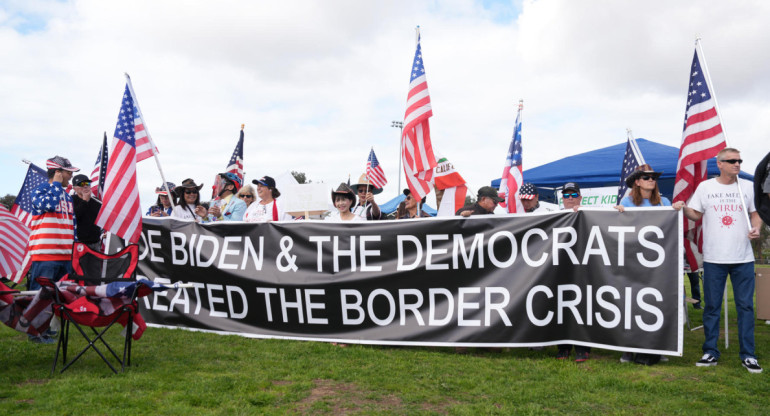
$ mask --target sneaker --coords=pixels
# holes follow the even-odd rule
[[[624,352],[620,358],[620,363],[626,363],[633,362],[634,358],[634,354],[630,352]]]
[[[699,367],[714,366],[716,366],[718,362],[718,359],[710,354],[706,353],[702,357],[699,361],[697,361],[695,365]]]
[[[52,344],[56,342],[53,338],[43,335],[39,336],[29,336],[29,341],[40,344]]]
[[[754,358],[747,358],[743,360],[742,361],[742,365],[751,373],[762,373],[763,369],[759,366],[758,361]]]
[[[589,358],[589,353],[587,352],[576,352],[576,356],[575,361],[577,363],[581,363],[587,361]]]
[[[570,350],[564,349],[559,349],[556,356],[557,359],[562,360],[569,358],[570,354]]]

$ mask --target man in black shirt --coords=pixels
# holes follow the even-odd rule
[[[95,224],[95,222],[102,205],[97,199],[93,197],[91,190],[91,181],[86,175],[80,174],[73,178],[72,184],[75,195],[72,196],[77,229],[76,227],[77,240],[86,244],[93,249],[101,252],[101,239],[102,229]]]
[[[455,215],[466,217],[473,215],[482,215],[493,214],[495,207],[504,200],[504,199],[499,196],[496,189],[490,186],[486,186],[479,189],[477,196],[477,202],[472,205],[465,206],[457,211]]]

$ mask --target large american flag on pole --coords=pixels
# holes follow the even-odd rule
[[[637,170],[638,167],[645,163],[641,152],[635,139],[631,135],[630,130],[628,133],[627,145],[621,170],[619,189],[617,199],[617,204],[620,204],[621,199],[624,197],[628,189],[626,182],[626,178],[632,173]]]
[[[108,163],[108,153],[107,136],[105,131],[104,136],[103,143],[98,154],[94,167],[90,177],[92,192],[95,197],[101,199],[102,197],[104,186],[104,175],[105,175]]]
[[[410,191],[420,199],[428,194],[432,188],[432,182],[433,168],[437,165],[430,138],[429,118],[433,115],[422,56],[419,32],[418,33],[417,45],[412,67],[402,139],[402,160],[406,181]]]
[[[716,102],[713,96],[702,66],[696,42],[696,47],[692,63],[685,116],[683,137],[680,150],[673,195],[673,202],[681,201],[687,202],[701,182],[707,179],[707,160],[716,156],[720,150],[727,146],[720,119],[717,113]],[[702,246],[700,220],[697,223],[684,218],[684,229],[685,237],[697,244],[699,251]],[[691,249],[691,245],[685,242],[685,251],[689,265],[694,270],[699,266]]]
[[[518,111],[513,136],[508,151],[500,185],[499,192],[504,194],[507,212],[511,213],[524,212],[520,199],[518,197],[518,191],[523,181],[522,147],[521,136],[521,115],[523,107],[523,101],[519,100]]]
[[[128,83],[124,92],[115,131],[111,155],[107,168],[102,206],[96,221],[97,225],[127,240],[132,243],[138,242],[141,231],[141,216],[139,196],[136,175],[137,149],[137,138],[141,132],[134,127],[142,121],[137,119],[136,107]]]
[[[366,169],[366,175],[372,185],[376,188],[383,188],[387,184],[387,180],[385,176],[384,172],[378,161],[373,149],[371,149],[367,162]]]

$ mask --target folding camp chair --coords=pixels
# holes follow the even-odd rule
[[[134,328],[134,320],[137,315],[137,290],[136,269],[138,257],[138,245],[133,244],[114,254],[109,255],[95,251],[82,243],[76,242],[73,247],[72,265],[74,272],[66,276],[58,284],[44,277],[37,278],[43,289],[52,293],[54,313],[62,319],[61,331],[53,364],[51,374],[55,371],[60,351],[62,356],[63,372],[82,356],[88,349],[93,349],[114,373],[118,372],[100,348],[102,344],[120,365],[121,371],[130,365],[131,345]],[[105,333],[117,322],[126,327],[122,357],[117,354],[104,338]],[[83,336],[87,343],[86,347],[68,362],[67,359],[71,324]],[[90,328],[92,333],[87,332],[84,327]]]

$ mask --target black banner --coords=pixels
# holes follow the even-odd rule
[[[144,299],[142,313],[148,323],[261,337],[381,344],[456,346],[527,346],[569,343],[612,349],[668,354],[682,354],[682,284],[680,214],[670,209],[644,209],[622,212],[599,210],[524,215],[351,223],[308,221],[255,224],[221,222],[203,225],[172,219],[144,218],[140,252],[139,275],[160,282],[189,282],[195,287],[162,292]]]

